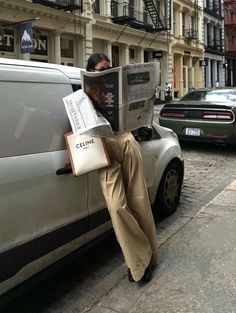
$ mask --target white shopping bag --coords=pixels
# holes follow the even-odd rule
[[[78,176],[87,173],[91,172],[98,169],[106,167],[110,165],[110,161],[108,153],[106,147],[104,139],[99,137],[94,137],[87,135],[83,135],[72,133],[67,133],[64,135],[68,151],[73,173],[74,176]]]

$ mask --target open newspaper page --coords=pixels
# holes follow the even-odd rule
[[[114,68],[100,72],[81,72],[82,84],[82,88],[92,101],[95,107],[107,120],[111,125],[114,132],[124,132],[134,130],[140,127],[151,127],[153,116],[153,108],[154,100],[149,100],[154,96],[156,87],[159,83],[158,79],[159,75],[158,70],[157,63],[151,62],[152,63],[135,64]]]
[[[73,133],[82,134],[87,134],[95,136],[103,137],[107,137],[114,136],[111,126],[107,120],[103,116],[103,115],[96,111],[89,97],[85,94],[83,90],[79,90],[63,98],[64,103],[65,107],[72,129]]]
[[[91,99],[97,111],[99,111],[107,120],[111,125],[113,131],[117,132],[122,131],[123,112],[122,89],[122,67],[118,67],[99,72],[81,72],[82,83],[82,87],[85,92]]]
[[[156,88],[159,84],[159,79],[158,66],[156,62],[148,62],[150,63],[135,64],[123,66],[123,100],[127,105],[124,106],[124,117],[123,126],[124,130],[132,130],[136,129],[140,127],[150,127],[152,123],[153,117],[153,108],[154,102],[153,98]]]

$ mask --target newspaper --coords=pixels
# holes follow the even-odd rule
[[[82,77],[82,87],[86,93],[91,99],[96,108],[109,122],[115,132],[123,132],[133,130],[143,126],[151,126],[153,117],[153,100],[150,100],[155,93],[156,86],[159,85],[159,75],[157,62],[148,62],[150,63],[135,64],[114,68],[101,72],[85,72],[81,73]]]
[[[64,98],[63,98],[69,119],[71,123],[73,132],[86,133],[91,135],[104,136],[112,136],[111,128],[115,132],[123,133],[124,132],[134,130],[140,127],[151,127],[153,116],[153,98],[156,88],[159,84],[159,76],[158,67],[156,62],[148,62],[150,63],[134,64],[110,69],[100,72],[93,72],[81,71],[82,88],[92,102],[87,106],[84,104],[89,102],[88,99],[83,103],[79,97],[83,94],[78,91]]]
[[[93,104],[89,97],[86,95],[82,89],[81,89],[63,98],[64,103],[65,107],[72,129],[73,133],[82,134],[87,133],[85,134],[101,137],[109,137],[114,136],[110,123],[104,118],[104,116],[95,109]]]

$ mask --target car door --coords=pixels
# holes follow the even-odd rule
[[[55,70],[33,69],[21,67],[16,69],[10,66],[9,70],[2,70],[0,80],[0,209],[0,294],[48,266],[83,245],[85,236],[88,226],[88,195],[87,191],[88,179],[87,174],[76,178],[69,174],[58,175],[58,169],[64,168],[69,162],[63,136],[70,128],[62,100],[62,98],[73,91],[69,80]]]

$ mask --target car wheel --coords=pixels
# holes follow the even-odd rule
[[[181,192],[181,188],[183,179],[183,169],[182,165],[178,162],[172,161],[166,168],[161,179],[157,193],[155,201],[155,205],[156,213],[160,216],[167,216],[171,214],[176,210],[179,200]]]

